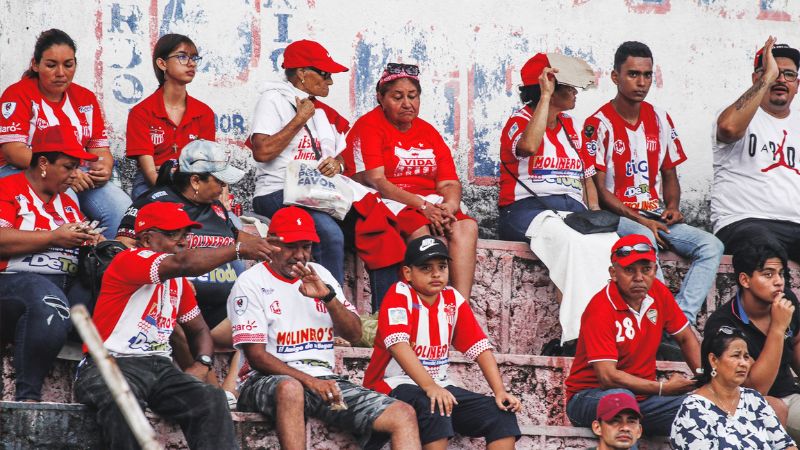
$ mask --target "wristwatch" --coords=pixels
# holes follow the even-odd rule
[[[427,209],[427,202],[425,201],[423,201],[423,203],[418,209],[421,211],[423,211]]]
[[[333,300],[336,296],[336,292],[332,285],[328,284],[325,285],[329,288],[329,293],[325,296],[320,298],[321,301],[327,304],[328,303]]]
[[[210,369],[213,369],[213,361],[211,357],[207,355],[201,355],[203,354],[196,356],[195,361],[197,361],[206,366]]]

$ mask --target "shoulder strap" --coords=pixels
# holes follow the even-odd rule
[[[308,123],[304,123],[304,128],[308,135],[311,141],[312,150],[314,151],[315,156],[317,160],[321,160],[321,152],[317,146],[316,141],[307,124]],[[297,112],[296,106],[289,101],[289,103],[295,112]]]
[[[576,146],[567,132],[563,122],[559,114],[556,117],[559,124],[566,138],[570,145],[576,153],[576,156],[580,164],[580,168],[581,172],[580,178],[582,187],[582,197],[584,201],[584,205],[588,208],[588,198],[586,190],[585,174],[585,170],[580,152]]]

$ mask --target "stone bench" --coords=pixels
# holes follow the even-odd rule
[[[71,403],[43,403],[35,404],[15,402],[0,402],[0,432],[5,450],[32,450],[36,449],[87,450],[103,449],[101,434],[93,413],[83,405]],[[564,426],[524,426],[520,427],[523,435],[517,444],[518,449],[542,450],[581,449],[596,445],[596,439],[589,429]],[[238,442],[242,449],[276,449],[280,446],[273,428],[260,414],[233,412],[232,416]],[[350,434],[326,426],[312,418],[306,425],[306,436],[308,448],[319,449],[355,450],[359,448]],[[159,442],[167,449],[187,449],[182,432],[176,424],[167,421],[148,411],[147,415],[157,434]],[[483,440],[458,436],[450,442],[449,448],[469,450],[485,448]],[[641,441],[639,448],[644,450],[669,449],[664,438],[654,438]]]

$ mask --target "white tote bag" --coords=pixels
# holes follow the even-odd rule
[[[309,161],[295,160],[288,163],[284,188],[284,205],[295,205],[324,212],[339,220],[343,220],[352,206],[354,193],[344,177],[337,175],[330,178],[323,175],[317,170],[318,161]]]

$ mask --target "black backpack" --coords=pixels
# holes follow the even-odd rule
[[[93,303],[96,300],[99,293],[103,274],[115,256],[119,253],[129,248],[117,240],[106,240],[92,246],[84,246],[79,249],[79,264],[77,277],[82,285],[91,291]]]

